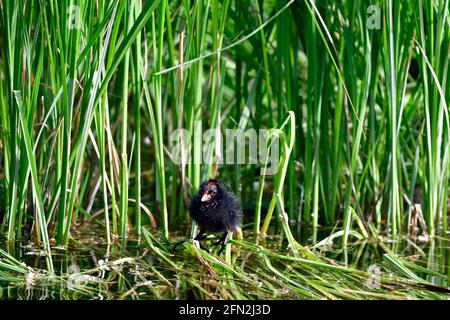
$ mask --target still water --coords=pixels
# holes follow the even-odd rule
[[[118,241],[108,246],[104,240],[103,229],[90,225],[84,225],[77,230],[76,241],[72,241],[68,248],[53,247],[53,259],[56,276],[49,276],[45,271],[45,260],[40,249],[28,241],[6,242],[0,240],[0,248],[31,268],[29,273],[22,277],[23,281],[15,283],[0,278],[0,299],[175,299],[196,298],[207,292],[194,280],[202,274],[201,266],[182,250],[174,252],[171,256],[172,261],[169,265],[145,245],[144,241],[137,239],[129,239],[125,242]],[[448,289],[450,281],[450,242],[444,238],[436,237],[433,241],[421,242],[402,237],[395,241],[355,241],[344,249],[337,238],[315,246],[311,239],[311,228],[303,226],[294,227],[293,230],[298,241],[331,264],[343,265],[377,275],[378,273],[394,277],[397,273],[411,277],[416,276],[435,286],[429,286],[429,290],[433,291],[429,297],[449,299]],[[267,270],[256,263],[254,252],[241,248],[235,243],[233,247],[234,263],[239,264],[247,274],[265,279]],[[256,286],[242,284],[241,290],[249,290],[250,297],[257,298],[293,299],[304,298],[301,294],[280,288],[276,289],[276,279],[271,289],[275,292],[271,297],[259,292],[257,286],[264,282],[271,286],[271,282],[255,279]],[[259,244],[273,252],[283,254],[288,251],[285,239],[281,236],[269,236],[262,240],[258,240]],[[407,259],[406,263],[414,263],[414,274],[410,275],[394,262],[386,259],[386,252]],[[184,231],[173,235],[171,241],[182,239],[188,234],[189,226],[185,226]],[[333,231],[328,228],[321,228],[318,234],[318,239],[324,239]],[[250,242],[258,241],[251,232],[244,232],[244,240]],[[217,276],[212,270],[209,280]],[[278,264],[281,269],[291,267]],[[277,234],[278,230],[272,230],[271,234]]]

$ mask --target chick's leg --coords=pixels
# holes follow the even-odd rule
[[[205,239],[206,237],[206,230],[202,228],[201,228],[200,232],[197,235],[194,239],[194,240],[201,241]]]
[[[205,233],[206,233],[206,230],[202,228],[198,234],[194,239],[194,240],[198,241],[199,245],[201,249],[206,251],[209,252],[209,250],[205,247],[203,245],[201,241],[205,239],[207,237]]]
[[[226,231],[216,243],[217,244],[221,244],[221,247],[218,253],[220,255],[223,251],[226,245],[229,240],[230,236],[230,232],[228,231]]]

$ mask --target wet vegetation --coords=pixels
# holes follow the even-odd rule
[[[0,299],[449,299],[450,259],[448,220],[450,139],[449,100],[450,25],[449,0],[383,1],[244,0],[146,1],[2,0],[0,10]],[[204,180],[216,176],[229,186],[241,200],[244,216],[241,234],[235,234],[223,253],[202,251],[193,240],[174,249],[174,243],[198,233],[188,213],[189,200]],[[211,142],[194,133],[210,129],[268,130],[264,146],[271,152],[279,145],[278,171],[269,175],[270,159],[232,164],[223,162],[225,151],[218,148],[202,149]],[[234,143],[235,150],[250,149],[250,139]],[[179,145],[187,147],[178,162],[172,151]],[[173,131],[185,128],[189,134],[173,137]],[[211,236],[206,241],[210,246],[217,237]]]

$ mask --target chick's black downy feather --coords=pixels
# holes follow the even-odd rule
[[[199,226],[206,231],[214,232],[229,231],[235,232],[241,220],[241,209],[239,201],[235,195],[221,182],[211,178],[210,180],[203,182],[198,193],[193,198],[190,207],[190,212],[192,217]],[[202,197],[210,190],[214,193],[208,201],[202,201]]]
[[[198,193],[193,198],[190,205],[190,212],[193,219],[200,227],[200,231],[194,240],[198,240],[201,248],[207,250],[203,246],[200,241],[206,238],[205,232],[224,232],[220,239],[216,244],[221,244],[220,254],[223,250],[229,238],[230,232],[236,232],[241,220],[241,210],[240,203],[236,196],[221,182],[211,178],[210,180],[203,182]]]

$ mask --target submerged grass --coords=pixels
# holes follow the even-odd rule
[[[450,25],[449,0],[384,1],[260,1],[214,0],[178,1],[156,0],[134,1],[21,0],[0,2],[0,229],[10,244],[26,235],[45,256],[45,275],[67,281],[53,261],[54,252],[76,243],[79,224],[87,221],[101,225],[108,245],[137,236],[160,262],[154,266],[138,258],[133,263],[161,281],[156,286],[136,283],[131,286],[119,271],[93,289],[113,283],[117,286],[117,298],[137,298],[143,286],[157,298],[193,294],[198,298],[394,298],[435,298],[429,278],[439,279],[440,287],[448,287],[448,258],[427,274],[424,266],[383,247],[383,265],[387,276],[392,269],[395,278],[383,277],[378,289],[360,284],[367,272],[350,266],[345,253],[343,266],[325,258],[315,251],[337,240],[344,254],[351,239],[384,243],[386,236],[395,242],[406,234],[409,241],[448,239],[448,191],[450,147],[449,101]],[[166,243],[182,223],[190,222],[186,203],[202,181],[214,175],[233,187],[242,202],[245,214],[245,229],[253,229],[259,241],[233,240],[239,252],[227,248],[224,260],[201,251],[189,243],[185,247],[186,260],[178,260]],[[275,140],[281,143],[279,165],[274,175],[267,175],[269,157],[253,164],[247,155],[245,163],[223,164],[228,149],[220,150],[221,140],[208,141],[201,134],[209,129],[270,130],[265,145],[273,149]],[[0,279],[20,282],[28,268],[2,250],[0,264]],[[275,225],[290,246],[288,250],[273,249],[257,244]],[[292,222],[308,224],[313,230],[309,247],[293,235]],[[329,238],[320,239],[320,225],[336,226]],[[245,150],[252,139],[232,141],[235,158],[238,148]],[[172,151],[181,145],[180,162],[176,163]],[[199,276],[199,264],[210,276]],[[173,131],[185,129],[174,138]],[[193,223],[190,235],[197,231]]]

